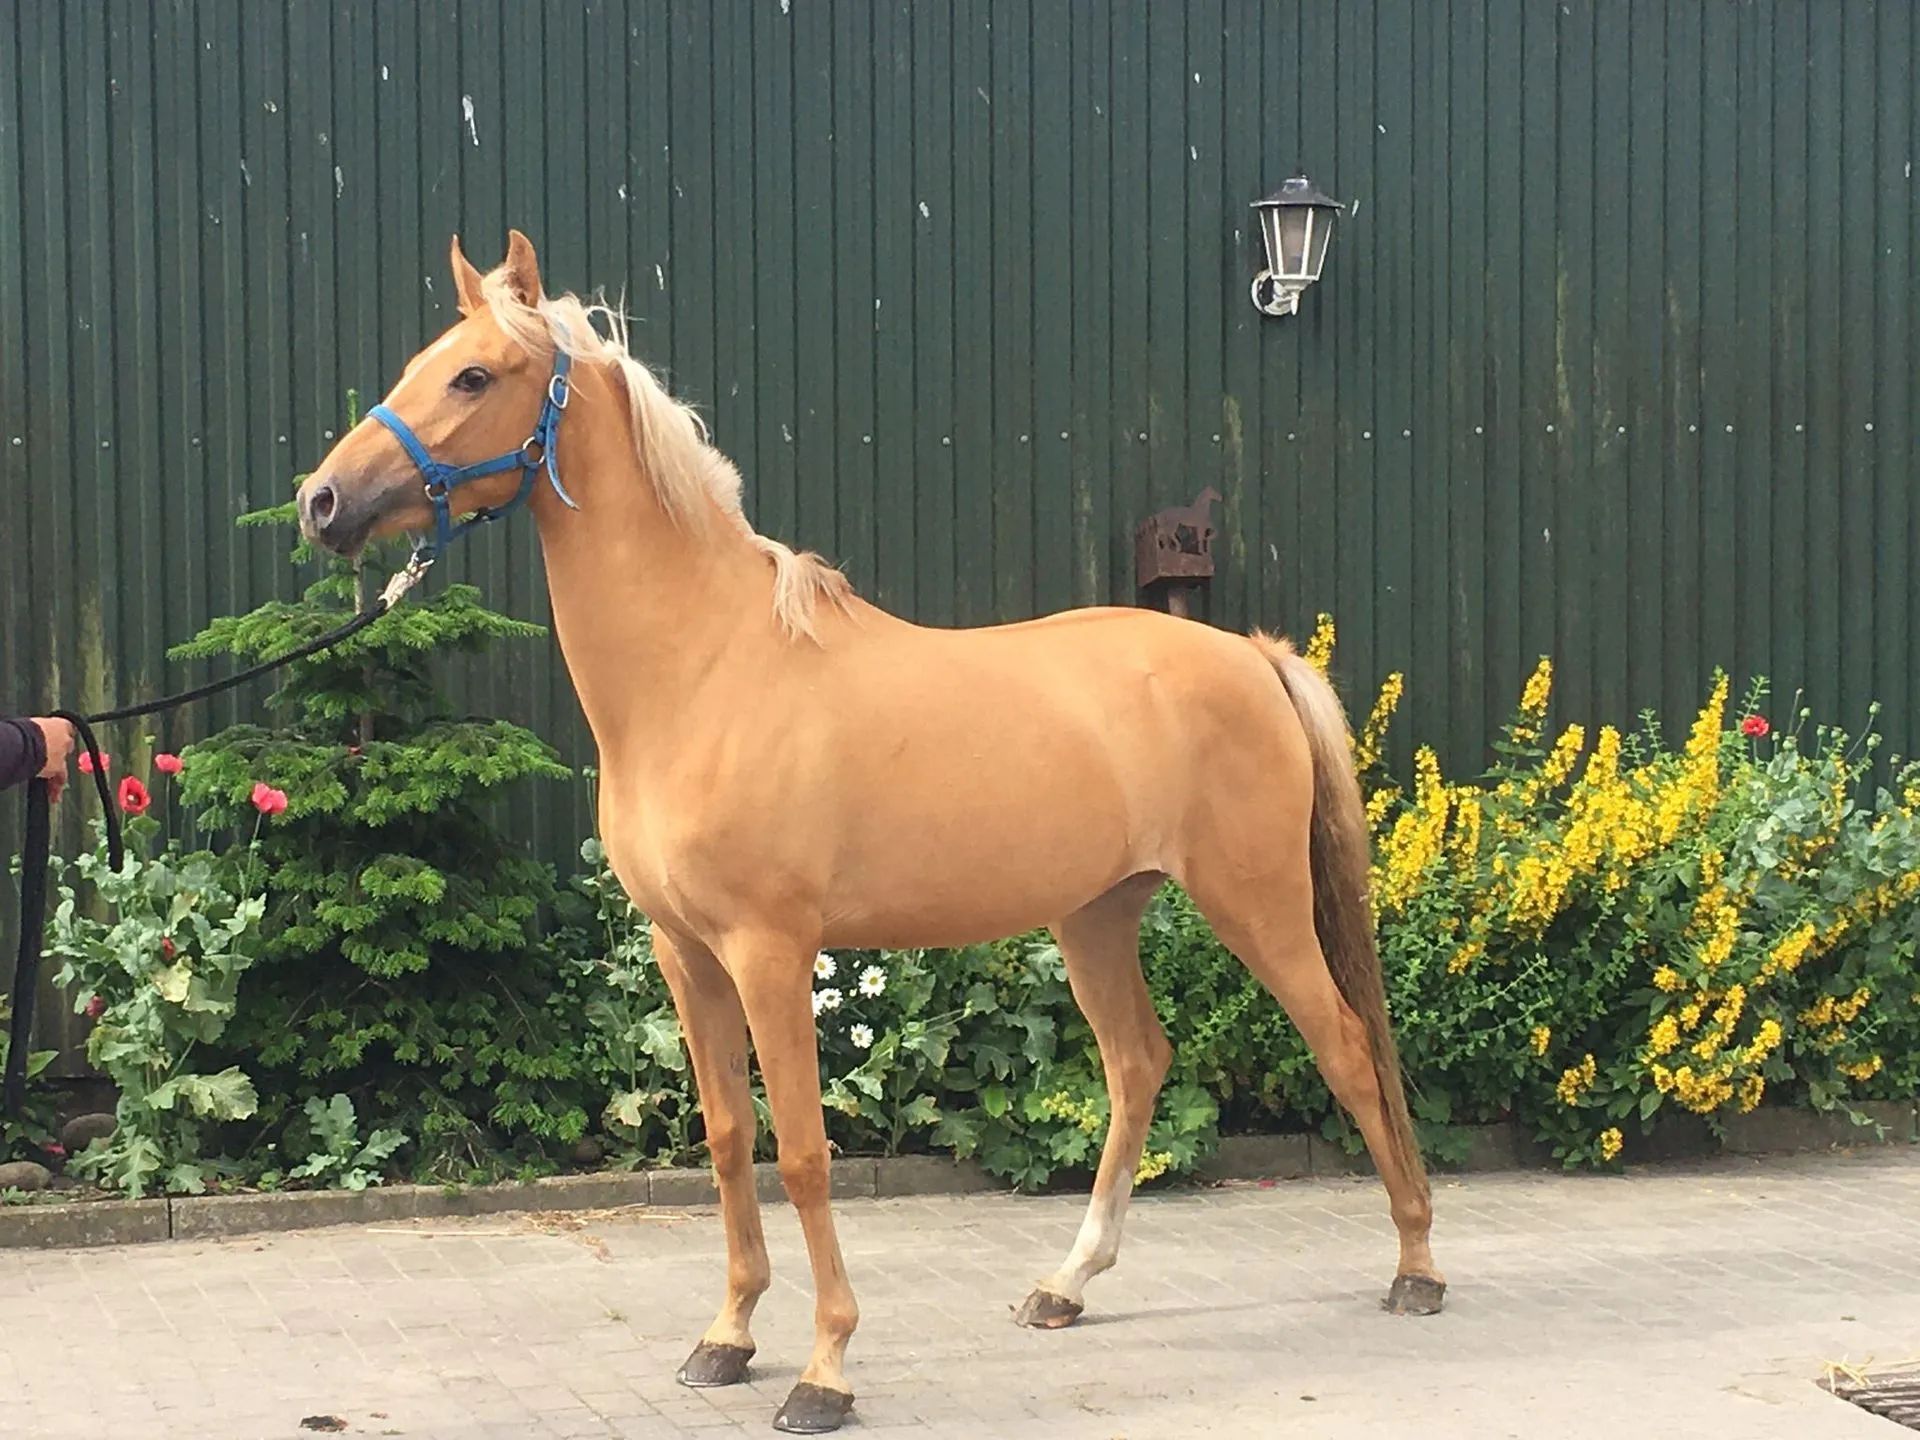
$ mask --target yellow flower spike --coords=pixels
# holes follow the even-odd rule
[[[1840,1072],[1855,1080],[1863,1082],[1871,1078],[1881,1070],[1883,1063],[1881,1055],[1874,1054],[1865,1061],[1850,1065],[1839,1066]]]
[[[1599,789],[1610,787],[1618,781],[1618,764],[1621,746],[1620,730],[1610,724],[1601,727],[1584,775],[1584,782],[1588,787]]]
[[[1623,1147],[1623,1134],[1617,1127],[1611,1127],[1600,1134],[1598,1138],[1599,1152],[1603,1161],[1611,1162],[1619,1155]]]
[[[1585,730],[1580,724],[1571,724],[1564,729],[1540,770],[1540,780],[1547,790],[1557,789],[1570,776],[1585,743]]]
[[[1448,962],[1447,971],[1448,975],[1458,975],[1465,972],[1484,952],[1484,946],[1479,940],[1474,940],[1462,947]]]
[[[1649,1054],[1655,1056],[1664,1055],[1671,1051],[1678,1045],[1680,1037],[1678,1023],[1672,1014],[1662,1016],[1649,1031],[1648,1048]]]
[[[1685,989],[1685,982],[1671,966],[1663,965],[1655,970],[1652,977],[1653,986],[1663,992],[1672,993]]]
[[[1520,706],[1521,712],[1538,720],[1545,713],[1551,696],[1553,671],[1551,658],[1542,655],[1523,690]]]
[[[1757,1073],[1746,1077],[1741,1086],[1739,1094],[1739,1109],[1741,1113],[1749,1113],[1758,1106],[1765,1090],[1765,1079]]]
[[[1795,928],[1775,946],[1769,959],[1779,970],[1790,973],[1796,970],[1814,943],[1816,932],[1813,924],[1807,923]]]
[[[1136,1167],[1134,1179],[1136,1185],[1143,1184],[1162,1175],[1171,1167],[1173,1160],[1172,1152],[1144,1150]]]
[[[1674,1087],[1674,1075],[1671,1070],[1661,1064],[1653,1064],[1650,1068],[1650,1074],[1657,1091],[1663,1094],[1669,1093]]]
[[[1397,817],[1378,853],[1373,889],[1378,911],[1401,909],[1419,889],[1424,876],[1443,850],[1450,805],[1449,791],[1441,776],[1437,756],[1426,746],[1416,753],[1416,780],[1413,804]]]
[[[1749,1066],[1757,1066],[1781,1044],[1783,1037],[1783,1029],[1777,1020],[1770,1018],[1762,1022],[1755,1037],[1742,1054],[1743,1061]]]
[[[1703,851],[1700,860],[1700,882],[1704,890],[1711,890],[1717,888],[1724,872],[1725,860],[1723,853],[1718,849],[1709,847]]]
[[[1388,675],[1353,745],[1356,768],[1365,770],[1379,761],[1383,739],[1404,692],[1404,675],[1399,671]]]
[[[1324,676],[1327,672],[1336,642],[1335,622],[1330,614],[1322,611],[1317,617],[1316,628],[1306,648],[1303,658]]]
[[[1532,1028],[1530,1039],[1533,1052],[1536,1056],[1544,1056],[1551,1040],[1551,1029],[1541,1024]]]
[[[1562,1104],[1570,1106],[1576,1103],[1582,1093],[1593,1085],[1598,1074],[1594,1055],[1586,1054],[1579,1065],[1570,1067],[1564,1071],[1556,1086],[1556,1094]]]

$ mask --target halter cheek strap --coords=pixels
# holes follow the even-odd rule
[[[415,542],[414,559],[421,565],[433,563],[453,541],[478,525],[498,519],[526,503],[542,470],[558,499],[574,510],[579,508],[562,483],[558,470],[556,446],[557,429],[570,398],[569,373],[573,357],[557,351],[542,407],[531,435],[517,450],[461,467],[436,460],[407,424],[383,403],[366,412],[394,435],[418,469],[435,518],[434,538]],[[515,495],[501,506],[479,509],[457,525],[452,520],[451,491],[466,483],[517,468],[521,471],[521,483]]]

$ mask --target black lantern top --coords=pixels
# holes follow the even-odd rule
[[[1338,211],[1345,209],[1343,205],[1325,194],[1302,171],[1284,181],[1280,188],[1267,197],[1254,203],[1250,208],[1294,206],[1326,207]]]

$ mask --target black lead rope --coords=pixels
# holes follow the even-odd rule
[[[215,681],[161,698],[85,716],[64,709],[50,712],[73,725],[87,754],[105,818],[104,826],[111,869],[119,871],[124,859],[122,828],[93,726],[162,713],[229,690],[346,641],[386,614],[424,574],[431,561],[416,556],[369,606],[346,623],[286,653]],[[32,1030],[40,959],[44,945],[46,882],[51,845],[49,782],[36,777],[28,786],[20,884],[20,934],[12,990],[13,1010],[4,1078],[4,1103],[8,1114],[19,1115],[24,1101],[28,1047]]]

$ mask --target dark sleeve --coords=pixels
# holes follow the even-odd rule
[[[39,773],[45,763],[45,738],[38,726],[25,719],[0,719],[0,789],[23,784]]]

